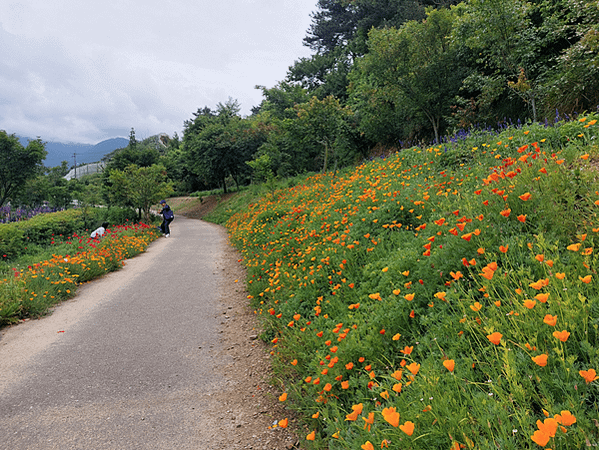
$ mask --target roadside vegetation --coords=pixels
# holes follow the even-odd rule
[[[599,192],[596,169],[599,159],[597,114],[552,126],[536,124],[494,132],[477,132],[451,143],[406,149],[344,170],[313,175],[292,186],[263,192],[259,201],[251,190],[243,191],[213,214],[215,220],[224,221],[247,266],[249,299],[264,323],[263,339],[271,343],[278,380],[288,407],[301,413],[305,429],[302,446],[317,449],[461,449],[582,448],[599,444],[599,315],[597,263]],[[286,417],[281,417],[277,426],[287,426]]]
[[[155,227],[123,219],[123,225],[111,225],[102,239],[90,238],[90,228],[85,225],[91,219],[80,210],[70,210],[60,212],[40,214],[29,220],[0,226],[0,326],[15,323],[23,319],[40,317],[56,304],[75,295],[78,286],[120,268],[125,260],[142,252],[159,234]],[[97,213],[106,215],[106,210]]]

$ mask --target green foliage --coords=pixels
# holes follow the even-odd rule
[[[25,252],[25,242],[23,230],[19,229],[14,224],[2,224],[0,227],[0,256],[4,260],[11,260]]]
[[[15,135],[8,135],[4,130],[0,130],[0,206],[4,205],[18,193],[28,180],[41,172],[42,162],[47,153],[45,149],[44,144],[40,139],[29,141],[27,147],[23,147]]]
[[[121,206],[130,206],[138,210],[143,216],[145,222],[149,224],[150,218],[150,208],[161,199],[169,195],[173,191],[172,184],[167,180],[165,168],[157,164],[147,167],[138,167],[134,165],[127,166],[124,171],[114,169],[109,172],[108,176],[111,184],[109,194],[114,202]]]

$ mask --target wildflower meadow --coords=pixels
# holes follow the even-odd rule
[[[51,235],[47,247],[35,255],[30,255],[16,262],[6,261],[7,255],[1,255],[0,268],[0,325],[14,323],[24,318],[41,316],[47,312],[50,307],[59,302],[74,296],[79,285],[122,267],[125,260],[145,251],[150,242],[159,237],[156,228],[143,224],[130,224],[110,227],[103,239],[92,239],[87,232],[83,235],[75,233],[68,236],[58,235]],[[46,256],[34,261],[38,254]],[[66,218],[67,212],[53,214],[63,214]]]
[[[313,175],[294,186],[270,192],[262,200],[232,210],[227,225],[233,242],[239,249],[248,272],[247,290],[256,312],[264,321],[263,338],[271,342],[277,380],[283,392],[279,399],[303,418],[302,448],[315,449],[578,449],[599,445],[599,310],[597,248],[599,243],[598,118],[593,114],[551,126],[532,124],[495,133],[481,131],[447,144],[407,149],[334,174]],[[288,417],[281,417],[275,427],[287,427]]]

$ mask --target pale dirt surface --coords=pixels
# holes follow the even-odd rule
[[[270,385],[271,371],[267,348],[259,339],[256,318],[249,306],[243,283],[245,276],[238,253],[229,245],[222,227],[178,216],[172,226],[172,236],[153,243],[146,253],[128,261],[123,269],[81,287],[76,297],[58,306],[50,316],[4,329],[0,333],[0,449],[286,449],[301,448],[293,431],[293,419],[277,399],[280,392]],[[273,422],[284,417],[292,418],[290,427],[269,429]]]

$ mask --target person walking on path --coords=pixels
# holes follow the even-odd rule
[[[162,209],[159,213],[163,215],[163,221],[160,227],[161,231],[165,234],[165,238],[170,236],[170,230],[169,226],[171,222],[172,222],[174,218],[174,214],[170,207],[165,200],[161,200],[160,205],[161,203]]]

